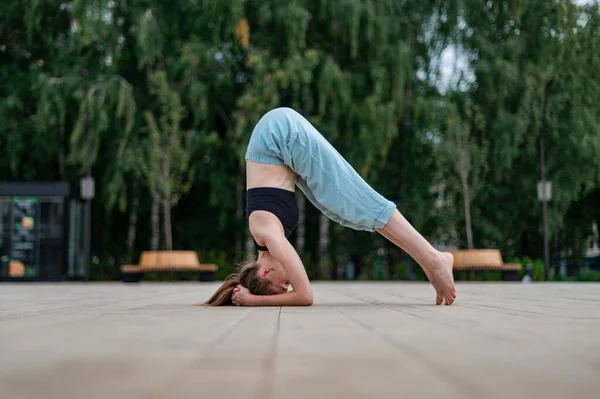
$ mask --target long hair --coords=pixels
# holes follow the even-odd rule
[[[248,289],[251,294],[256,295],[268,295],[273,293],[272,287],[269,280],[258,277],[258,262],[254,260],[248,260],[238,265],[238,271],[229,275],[217,290],[206,302],[200,305],[215,306],[227,306],[233,305],[231,297],[235,287],[239,284]]]

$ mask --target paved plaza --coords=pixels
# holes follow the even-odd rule
[[[432,305],[436,295],[429,285],[421,283],[364,282],[354,283],[314,283],[315,306],[303,308],[252,308],[234,307],[212,308],[193,306],[212,294],[218,283],[122,283],[0,284],[0,399],[22,399],[213,398],[273,399],[292,398],[445,398],[528,398],[600,398],[600,284],[458,283],[456,304],[448,307]]]

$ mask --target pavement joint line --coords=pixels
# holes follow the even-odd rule
[[[259,384],[259,388],[254,396],[255,399],[271,399],[274,395],[274,391],[272,381],[274,380],[276,368],[278,348],[280,333],[282,307],[279,307],[276,324],[272,341],[266,356],[263,360],[263,367],[264,369],[262,373],[261,383]]]
[[[404,355],[408,354],[416,362],[420,363],[427,368],[433,368],[439,376],[458,391],[467,397],[482,398],[489,398],[489,393],[478,386],[470,382],[451,370],[430,359],[426,354],[419,351],[392,338],[357,319],[346,314],[335,306],[329,305],[336,311],[368,331],[376,335],[380,339],[400,353]],[[456,384],[458,380],[461,384]]]

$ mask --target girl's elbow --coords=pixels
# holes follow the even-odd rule
[[[308,293],[308,294],[301,296],[300,301],[300,305],[303,306],[309,306],[313,305],[314,299],[312,293]]]

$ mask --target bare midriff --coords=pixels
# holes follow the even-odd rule
[[[246,171],[247,189],[263,187],[270,187],[283,189],[294,192],[296,175],[288,166],[281,164],[263,164],[247,160],[246,163]]]

